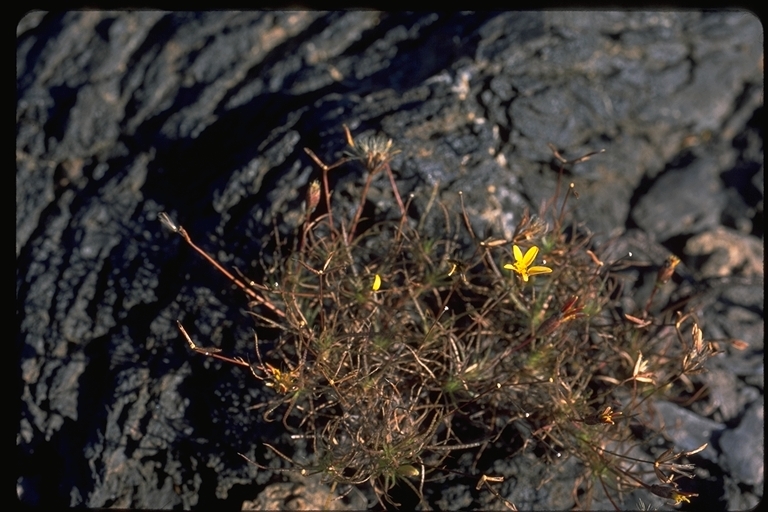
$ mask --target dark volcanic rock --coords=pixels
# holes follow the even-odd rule
[[[737,428],[724,433],[720,440],[720,446],[723,452],[734,479],[752,486],[764,484],[764,463],[765,457],[764,446],[754,443],[764,430],[764,403],[760,402],[751,406]]]
[[[209,507],[236,509],[283,476],[251,467],[238,453],[277,467],[286,463],[264,450],[261,441],[286,442],[280,422],[266,423],[248,406],[258,403],[262,387],[247,373],[189,353],[174,324],[180,318],[195,338],[234,354],[251,353],[253,340],[244,297],[156,221],[164,210],[221,262],[258,279],[254,266],[275,228],[289,234],[299,220],[304,187],[318,172],[302,148],[311,147],[324,161],[334,161],[344,147],[343,122],[356,134],[383,132],[404,151],[392,162],[403,193],[415,193],[417,208],[439,184],[439,198],[451,208],[461,190],[478,233],[508,234],[527,205],[534,211],[554,192],[558,176],[547,143],[554,143],[568,159],[602,148],[607,152],[566,171],[580,197],[573,202],[577,216],[602,237],[644,232],[641,250],[655,266],[671,251],[681,257],[702,304],[698,312],[708,338],[739,337],[750,344],[746,351],[729,350],[717,364],[736,377],[716,381],[735,388],[712,393],[723,429],[707,469],[714,480],[711,510],[734,509],[762,498],[762,465],[740,449],[762,430],[764,304],[760,248],[763,242],[763,51],[761,23],[747,12],[510,12],[506,13],[244,12],[79,11],[64,13],[31,12],[17,24],[16,275],[20,408],[16,446],[17,491],[23,502],[48,508],[71,506],[134,508]],[[549,496],[525,491],[533,474],[505,483],[504,495],[533,507],[570,507],[567,481]],[[434,506],[481,507],[467,482],[425,492]],[[339,205],[354,206],[346,191],[360,184],[362,172],[351,164],[331,174]],[[751,251],[744,263],[720,263],[721,254],[738,242],[717,243],[710,236],[723,228]],[[392,216],[393,195],[382,177],[370,194],[371,215]],[[740,411],[721,402],[738,395]],[[653,276],[634,275],[640,290]],[[527,464],[517,459],[507,466],[523,472]]]

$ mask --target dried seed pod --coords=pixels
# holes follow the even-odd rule
[[[310,184],[306,194],[306,204],[307,212],[311,213],[315,210],[318,205],[320,200],[321,192],[320,182],[317,180],[313,180]]]

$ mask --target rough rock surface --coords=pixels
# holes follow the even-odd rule
[[[502,13],[248,12],[79,11],[66,13],[32,12],[17,27],[16,273],[19,416],[16,443],[17,491],[23,503],[46,507],[191,508],[239,509],[244,503],[293,498],[282,474],[256,470],[237,455],[284,435],[278,423],[262,423],[248,407],[259,400],[260,386],[246,373],[189,353],[173,322],[181,318],[195,337],[232,353],[248,353],[253,344],[243,296],[159,225],[158,212],[166,211],[227,266],[250,272],[274,224],[288,233],[300,209],[304,187],[317,171],[302,149],[308,147],[330,162],[343,150],[343,122],[356,133],[384,132],[404,151],[392,163],[404,190],[426,198],[435,185],[448,206],[461,190],[481,233],[484,219],[500,216],[499,235],[509,231],[526,205],[536,210],[556,187],[549,142],[571,157],[604,147],[606,153],[572,169],[579,215],[596,233],[621,237],[637,259],[657,266],[670,251],[682,257],[681,274],[701,290],[700,316],[707,338],[739,338],[749,346],[714,360],[716,392],[692,410],[666,407],[670,419],[719,426],[706,434],[713,444],[702,461],[706,487],[697,506],[730,511],[756,505],[763,495],[763,452],[744,448],[762,444],[764,389],[763,203],[763,39],[761,23],[747,12],[506,12]],[[530,475],[505,482],[502,494],[534,508],[572,507],[566,467],[562,484],[537,490]],[[480,508],[473,481],[455,479],[425,493],[435,508]],[[332,175],[340,201],[361,176],[353,166]],[[371,193],[371,213],[388,211],[393,198],[383,181]],[[638,295],[647,294],[651,273],[637,276]],[[513,460],[505,470],[529,467],[525,461]],[[359,496],[336,503],[359,507]],[[504,472],[503,460],[486,466]]]

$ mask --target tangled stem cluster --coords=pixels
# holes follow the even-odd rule
[[[256,341],[256,363],[198,346],[179,323],[182,332],[193,351],[248,368],[273,391],[270,399],[259,406],[266,421],[281,420],[287,431],[310,441],[313,461],[303,464],[292,461],[298,471],[320,473],[337,488],[370,484],[382,506],[393,503],[392,490],[403,486],[425,505],[425,484],[455,475],[447,456],[468,448],[504,459],[529,450],[554,464],[574,456],[585,472],[574,490],[575,506],[584,508],[598,491],[619,509],[622,495],[639,488],[678,504],[697,495],[679,488],[678,479],[690,479],[692,465],[673,461],[694,455],[696,451],[675,453],[670,449],[654,457],[650,441],[663,434],[651,423],[653,399],[686,393],[694,375],[718,348],[704,341],[693,316],[654,300],[656,289],[641,311],[624,312],[619,306],[624,262],[600,260],[606,246],[596,246],[588,234],[565,223],[566,203],[573,187],[560,199],[558,190],[537,216],[523,211],[511,239],[477,238],[464,205],[452,215],[444,205],[444,232],[437,237],[406,216],[413,197],[403,204],[390,164],[397,151],[389,139],[379,137],[353,138],[345,126],[348,147],[342,160],[328,166],[307,148],[322,174],[308,186],[304,220],[291,246],[279,245],[268,272],[277,278],[275,286],[242,281],[223,268],[165,215],[163,222],[243,290],[251,301],[256,332],[271,332],[276,339]],[[351,160],[361,162],[368,174],[354,215],[348,219],[334,210],[328,174]],[[361,215],[375,177],[386,173],[400,218],[361,226]],[[499,492],[505,478],[485,467],[470,475],[494,498],[512,510],[516,506]],[[668,284],[679,260],[673,256],[659,265],[658,288]],[[595,153],[568,162],[554,151],[563,166],[584,161]],[[265,448],[286,459],[291,459],[271,443]],[[541,252],[546,265],[533,265]],[[640,430],[647,432],[644,441],[635,434]],[[639,447],[648,457],[635,456]],[[691,341],[683,333],[692,329]]]

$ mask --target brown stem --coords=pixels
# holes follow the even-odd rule
[[[406,214],[406,210],[403,203],[397,187],[393,173],[388,163],[385,163],[384,166],[390,181],[394,195],[399,207],[401,212],[401,216],[404,218]]]
[[[262,296],[254,291],[224,268],[212,257],[194,243],[189,235],[183,227],[177,226],[176,231],[185,241],[188,245],[225,276],[242,290],[257,303],[267,307],[280,316],[285,316],[285,314]]]
[[[369,174],[361,194],[361,200],[352,222],[349,229],[348,236],[348,243],[351,243],[354,236],[355,230],[361,216],[362,212],[367,196],[374,174],[373,172],[369,172]]]

